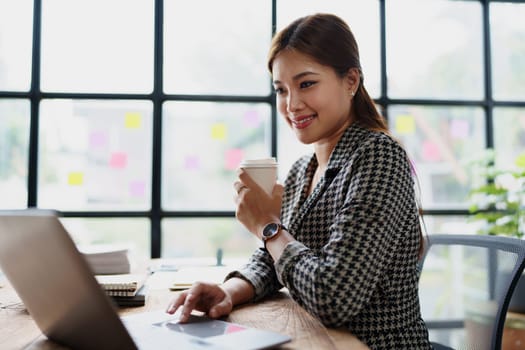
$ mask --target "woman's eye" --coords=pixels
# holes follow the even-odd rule
[[[284,88],[277,87],[274,89],[276,94],[278,95],[282,94],[284,90],[282,89]]]
[[[317,82],[311,81],[304,81],[306,82],[301,82],[300,87],[303,88],[307,88],[315,84]]]

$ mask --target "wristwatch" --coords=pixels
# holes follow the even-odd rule
[[[281,231],[282,230],[287,230],[287,228],[281,224],[276,222],[272,222],[267,224],[264,228],[262,234],[262,238],[261,236],[264,246],[265,250],[266,248],[266,242],[276,237]]]

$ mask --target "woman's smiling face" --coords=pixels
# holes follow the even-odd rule
[[[350,114],[352,97],[358,86],[359,81],[355,81],[352,69],[348,75],[342,78],[338,76],[332,67],[323,65],[317,62],[310,57],[295,50],[284,50],[278,54],[273,62],[272,70],[273,74],[273,83],[277,97],[277,106],[280,113],[294,131],[300,142],[307,144],[321,144],[326,142],[333,143],[351,123],[352,119]]]

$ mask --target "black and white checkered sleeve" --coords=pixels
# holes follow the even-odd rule
[[[237,277],[248,281],[254,288],[255,293],[254,302],[278,290],[282,287],[277,278],[275,271],[273,258],[269,254],[268,252],[261,248],[258,248],[252,255],[247,264],[238,270],[233,271],[226,276],[225,281],[233,277]]]

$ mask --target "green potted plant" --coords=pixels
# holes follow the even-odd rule
[[[470,221],[474,221],[480,224],[478,234],[503,235],[523,239],[525,234],[525,152],[517,157],[513,167],[505,169],[499,168],[496,164],[496,156],[494,150],[488,149],[482,157],[473,162],[471,168],[478,181],[469,192],[470,205],[469,210],[471,214]],[[509,310],[518,312],[525,313],[525,274],[519,281],[509,305]]]

